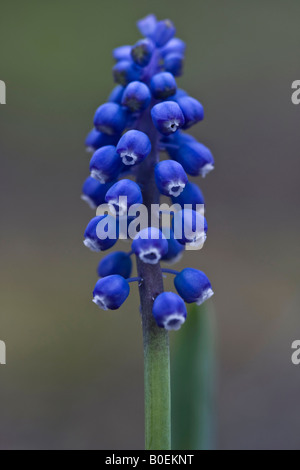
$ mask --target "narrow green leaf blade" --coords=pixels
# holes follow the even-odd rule
[[[188,320],[184,326],[174,337],[174,341],[172,345],[172,389],[172,449],[177,450],[210,450],[214,448],[215,440],[214,432],[215,422],[215,374],[216,370],[215,361],[215,320],[212,302],[206,302],[203,306],[192,305],[188,310]]]

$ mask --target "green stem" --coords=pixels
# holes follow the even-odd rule
[[[170,398],[170,371],[169,348],[169,341],[167,333],[163,330],[158,331],[157,327],[150,330],[146,327],[144,331],[145,391],[145,430],[146,450],[171,450],[171,421],[170,417],[171,413]]]
[[[144,375],[145,397],[145,442],[146,450],[171,450],[171,409],[170,386],[170,363],[169,336],[167,331],[158,327],[155,322],[152,313],[153,302],[158,295],[163,292],[163,279],[160,264],[152,265],[143,263],[137,257],[137,264],[138,274],[143,280],[139,287],[140,291],[144,349]],[[141,187],[143,195],[143,201],[148,210],[149,216],[151,215],[151,205],[159,202],[159,193],[156,186],[154,176],[154,168],[158,160],[158,149],[159,139],[149,114],[141,120],[142,124],[139,129],[147,134],[151,140],[152,148],[151,154],[147,158],[139,167],[137,181]]]

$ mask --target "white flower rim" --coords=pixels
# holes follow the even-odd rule
[[[105,175],[99,170],[94,169],[92,170],[91,171],[91,177],[95,179],[101,183],[101,184],[105,184],[107,180],[106,179]]]
[[[133,152],[125,151],[127,152],[122,152],[120,155],[121,158],[124,165],[130,166],[135,165],[138,159],[138,156]],[[129,156],[131,160],[129,162],[127,159]]]
[[[93,298],[93,302],[100,308],[106,311],[108,308],[105,296],[101,296],[97,295]]]
[[[152,265],[156,264],[160,261],[161,257],[161,255],[157,248],[153,248],[155,247],[148,249],[149,250],[142,251],[139,253],[139,257],[141,260],[142,261],[147,264],[152,264]],[[146,256],[150,254],[154,254],[156,255],[156,259],[151,260]]]
[[[212,288],[207,288],[202,294],[200,298],[196,300],[196,304],[198,305],[202,305],[203,303],[209,299],[214,295],[214,290],[213,292]]]
[[[81,194],[81,199],[87,203],[91,209],[96,209],[97,207],[97,206],[92,199],[88,196],[84,194],[82,196]]]
[[[203,247],[207,237],[206,233],[201,232],[197,234],[196,234],[193,240],[187,243],[186,245],[192,248],[199,249]]]
[[[178,331],[186,320],[186,319],[182,314],[178,313],[174,313],[166,318],[163,323],[165,329],[169,331],[174,330],[174,331]],[[175,321],[177,321],[178,322],[174,325],[171,325],[169,324]]]
[[[201,170],[201,175],[204,179],[213,169],[214,171],[214,165],[210,163],[209,163],[205,165],[204,165]]]
[[[83,242],[85,246],[91,250],[92,251],[96,252],[100,252],[101,250],[98,245],[96,241],[90,238],[85,238]]]
[[[168,185],[167,190],[169,195],[171,196],[178,197],[183,191],[186,185],[185,183],[178,181],[171,181]],[[173,189],[174,187],[178,188],[175,192]]]
[[[174,133],[175,132],[176,132],[180,125],[180,123],[178,119],[172,119],[174,120],[167,121],[165,124],[165,128],[169,131]]]
[[[116,215],[123,216],[127,214],[127,203],[124,201],[123,203],[121,199],[117,198],[118,199],[113,199],[108,202],[108,204],[109,208],[113,215]],[[116,206],[119,208],[117,212],[115,205]]]

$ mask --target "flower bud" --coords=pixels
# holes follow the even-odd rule
[[[197,205],[204,205],[204,197],[202,192],[198,186],[199,185],[193,184],[195,183],[188,182],[180,195],[177,197],[172,196],[172,202],[178,204],[184,209],[185,204],[186,205],[191,205],[191,207],[195,212],[197,209]]]
[[[190,209],[184,209],[174,214],[175,215],[172,222],[173,226],[174,234],[179,243],[184,244],[190,244],[193,248],[202,247],[206,240],[207,236],[207,222],[204,216],[197,212]]]
[[[182,75],[183,71],[184,61],[184,57],[182,54],[176,53],[170,53],[165,56],[164,62],[164,66],[166,71],[171,73],[176,77],[178,77]]]
[[[138,65],[142,67],[144,67],[148,65],[152,57],[155,47],[154,43],[148,38],[139,41],[132,47],[131,52],[131,56],[134,62]]]
[[[156,184],[161,194],[168,196],[172,196],[176,198],[181,194],[185,187],[188,182],[188,178],[181,164],[175,161],[170,160],[166,160],[161,162],[156,165],[155,170],[155,176]]]
[[[151,143],[149,137],[144,133],[140,131],[136,130],[130,130],[123,135],[120,140],[118,144],[116,149],[122,160],[123,164],[129,166],[137,164],[141,162],[148,156],[151,151]]]
[[[117,233],[117,229],[110,231],[110,223],[114,224],[115,222],[111,216],[105,215],[94,217],[91,221],[90,221],[85,231],[84,236],[84,245],[92,251],[98,252],[103,251],[109,249],[116,244],[118,238]],[[99,223],[105,224],[108,228],[104,238],[99,238]],[[115,224],[113,228],[116,228]]]
[[[157,264],[163,256],[167,253],[168,249],[168,243],[165,237],[160,230],[156,228],[151,227],[141,230],[136,236],[132,243],[132,249],[135,254],[145,263],[150,264]]]
[[[95,152],[90,162],[90,166],[91,176],[103,184],[113,181],[118,177],[120,170],[122,164],[118,154],[116,151],[116,147],[110,145],[102,147]]]
[[[175,277],[174,282],[176,288],[179,294],[184,300],[185,302],[190,303],[196,302],[199,306],[215,294],[214,293],[210,282],[206,275],[202,272],[198,270],[190,268],[185,268]]]
[[[82,190],[82,194],[81,198],[93,209],[96,209],[100,205],[105,203],[105,197],[108,190],[112,185],[113,183],[102,184],[94,178],[88,177],[84,183]]]
[[[142,82],[138,81],[134,81],[129,83],[125,89],[122,99],[122,105],[127,107],[131,112],[139,112],[145,110],[149,105],[151,101],[151,94],[149,89],[147,85]]]
[[[135,204],[142,204],[143,202],[142,194],[140,188],[137,183],[127,179],[123,179],[113,185],[108,191],[105,198],[106,201],[115,213],[121,215],[125,215],[130,207]]]
[[[187,129],[189,128],[198,122],[202,121],[204,118],[204,111],[203,107],[199,101],[191,97],[187,96],[178,99],[177,101],[183,113],[185,119],[185,123],[182,129]]]
[[[176,150],[172,154],[173,158],[182,165],[187,174],[194,176],[200,176],[205,177],[208,173],[214,169],[214,159],[210,150],[204,145],[196,141],[187,141]]]
[[[113,68],[113,75],[115,82],[125,87],[127,85],[132,81],[140,80],[142,76],[142,69],[133,62],[131,58],[128,60],[122,60],[116,64]]]
[[[173,38],[161,49],[161,53],[162,57],[166,57],[169,54],[174,54],[172,53],[178,54],[182,56],[184,56],[186,50],[186,46],[185,42],[178,38]]]
[[[154,32],[157,24],[157,20],[155,15],[151,14],[137,22],[137,26],[142,35],[147,37],[151,36]]]
[[[103,310],[115,310],[119,308],[125,301],[129,295],[130,291],[129,283],[122,277],[118,275],[113,275],[100,279],[96,284],[93,294],[93,302]]]
[[[100,262],[98,268],[98,273],[100,277],[105,277],[118,274],[126,279],[130,277],[132,269],[132,262],[130,257],[127,253],[120,251],[115,252],[111,253],[103,258]]]
[[[151,37],[158,47],[163,47],[169,40],[173,38],[176,32],[176,29],[174,25],[170,20],[169,21],[168,19],[157,22],[155,29]]]
[[[110,145],[116,145],[116,144],[118,140],[118,136],[113,136],[102,133],[95,129],[92,129],[86,138],[85,145],[87,149],[88,152],[94,152],[98,149],[103,146]]]
[[[110,94],[108,99],[108,103],[109,102],[115,103],[120,105],[122,100],[123,95],[125,88],[121,85],[116,85]]]
[[[165,135],[171,134],[175,132],[184,125],[184,117],[182,112],[178,104],[172,101],[166,101],[156,105],[152,108],[151,113],[152,119],[155,126],[159,132]]]
[[[159,327],[168,330],[179,330],[184,322],[186,321],[187,316],[187,312],[186,307],[183,300],[176,294],[172,292],[164,292],[157,297],[154,302],[152,312],[156,322]]]
[[[169,264],[174,264],[180,261],[181,258],[184,250],[184,246],[177,241],[174,237],[174,233],[172,229],[168,230],[168,236],[166,235],[167,231],[166,232],[163,228],[162,231],[164,235],[165,235],[168,243],[168,252],[163,256],[162,257],[162,261],[163,261]]]
[[[177,87],[176,81],[174,77],[171,73],[167,72],[163,72],[156,74],[152,77],[150,85],[151,90],[153,97],[157,99],[164,100],[172,96],[176,93]]]
[[[100,106],[95,113],[94,122],[96,129],[107,134],[112,136],[116,134],[121,134],[124,130],[126,126],[127,122],[127,113],[125,109],[119,105],[115,103],[109,102],[111,103],[106,103]]]
[[[129,45],[125,45],[115,48],[113,51],[113,58],[118,62],[124,60],[129,60],[131,57],[131,46]]]

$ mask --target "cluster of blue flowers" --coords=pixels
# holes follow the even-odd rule
[[[98,268],[99,279],[93,292],[93,300],[101,309],[118,309],[128,297],[130,290],[129,283],[134,281],[145,282],[142,278],[131,278],[132,266],[131,256],[135,254],[142,262],[154,265],[160,262],[173,263],[178,261],[187,244],[203,243],[206,239],[207,225],[203,214],[196,210],[197,205],[204,204],[203,194],[196,184],[189,182],[188,175],[205,177],[214,167],[214,159],[208,148],[183,131],[204,119],[204,112],[202,104],[177,87],[176,78],[182,74],[186,46],[183,41],[175,37],[175,27],[170,20],[158,21],[153,14],[137,22],[139,30],[144,37],[133,46],[124,46],[114,49],[113,56],[116,62],[113,68],[114,79],[117,84],[110,95],[107,102],[98,108],[94,117],[94,128],[86,138],[87,149],[93,153],[90,163],[90,177],[84,182],[82,198],[94,209],[105,203],[110,206],[117,221],[126,214],[131,206],[143,203],[143,188],[127,177],[134,177],[152,152],[159,150],[167,153],[171,159],[156,162],[154,170],[155,180],[159,193],[169,197],[173,203],[179,204],[181,208],[172,220],[183,226],[189,220],[192,238],[187,235],[188,231],[184,230],[180,238],[175,237],[172,228],[167,237],[157,228],[151,227],[141,230],[133,241],[130,253],[116,251],[102,259]],[[178,330],[185,321],[187,314],[185,302],[201,304],[213,295],[211,284],[205,273],[195,269],[187,268],[179,272],[168,269],[161,270],[175,275],[174,283],[178,293],[163,292],[154,299],[153,314],[158,326],[170,330]],[[113,215],[107,214],[94,217],[86,227],[84,244],[93,251],[105,251],[115,245],[119,235],[119,223],[114,234],[107,233],[106,237],[100,236],[99,232]],[[199,218],[203,229],[195,235],[194,229]],[[153,129],[148,132],[149,124]],[[190,208],[184,208],[188,203]]]

